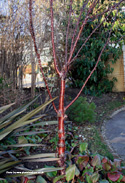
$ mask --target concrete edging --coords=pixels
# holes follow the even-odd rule
[[[112,147],[110,142],[107,138],[105,134],[106,134],[106,127],[105,126],[108,121],[108,120],[109,119],[105,120],[104,119],[103,124],[101,128],[101,131],[103,138],[110,150],[114,157],[114,158],[118,158],[122,160],[122,158],[117,154],[116,150]],[[120,112],[125,110],[125,106],[123,106],[123,107],[117,110],[110,115],[109,118],[113,118],[113,116],[114,116]]]

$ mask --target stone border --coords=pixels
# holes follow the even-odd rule
[[[111,116],[110,114],[110,118],[112,118],[112,117],[120,112],[125,110],[125,106],[121,107],[123,108],[116,110],[118,111],[113,112]]]
[[[108,121],[108,120],[109,119],[105,120],[104,119],[103,124],[101,128],[101,132],[104,140],[108,146],[110,150],[114,157],[114,158],[118,158],[124,161],[117,153],[115,149],[112,147],[110,142],[107,138],[105,134],[106,134],[106,130],[105,126]],[[123,106],[123,107],[112,113],[109,117],[110,118],[114,118],[112,117],[120,112],[125,110],[125,106]]]

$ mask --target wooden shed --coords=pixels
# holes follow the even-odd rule
[[[109,79],[112,79],[114,76],[117,80],[117,82],[115,82],[115,85],[113,89],[114,92],[125,92],[125,45],[123,45],[123,53],[115,64],[110,63],[110,65],[113,69],[114,67],[114,70],[112,74],[109,74]]]

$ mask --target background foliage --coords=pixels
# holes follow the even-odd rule
[[[125,13],[121,12],[117,15],[117,20],[114,25],[112,34],[110,39],[110,43],[106,48],[101,57],[101,61],[98,65],[97,69],[96,70],[91,77],[86,86],[84,90],[84,94],[101,95],[99,94],[104,93],[112,91],[112,89],[116,80],[116,78],[109,80],[107,76],[111,73],[113,72],[113,68],[110,67],[110,61],[114,64],[122,53],[122,41],[117,44],[118,40],[120,39],[122,40],[123,33],[124,31],[124,27],[123,22],[124,14]],[[105,23],[100,26],[92,36],[87,43],[85,47],[83,47],[76,60],[72,66],[72,69],[69,74],[69,77],[71,81],[71,86],[73,87],[80,88],[83,84],[85,80],[95,65],[98,57],[106,41],[108,35],[108,31],[111,27],[111,25],[114,15],[114,11],[113,11],[110,16]],[[93,21],[91,21],[86,25],[81,37],[76,48],[74,55],[75,56],[77,52],[80,48],[82,46],[83,42],[90,34],[98,24],[99,22],[103,21],[104,17],[100,18],[99,16],[99,18]],[[84,13],[83,15],[82,19],[84,19]]]

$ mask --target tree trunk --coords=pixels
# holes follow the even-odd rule
[[[58,135],[59,139],[58,146],[58,154],[60,158],[59,165],[62,167],[64,167],[64,163],[65,149],[65,139],[64,124],[65,113],[64,108],[64,102],[65,86],[65,80],[63,79],[61,79],[61,87],[60,94],[59,103],[58,118]],[[63,174],[63,172],[60,173]]]
[[[36,74],[35,69],[36,65],[35,60],[33,54],[33,49],[32,40],[30,40],[31,54],[30,53],[31,63],[32,68],[31,71],[32,69],[31,78],[31,98],[34,98],[35,96],[35,92],[36,82],[35,84],[36,80]]]
[[[23,88],[23,66],[21,66],[23,65],[19,66],[19,88],[21,92]]]

